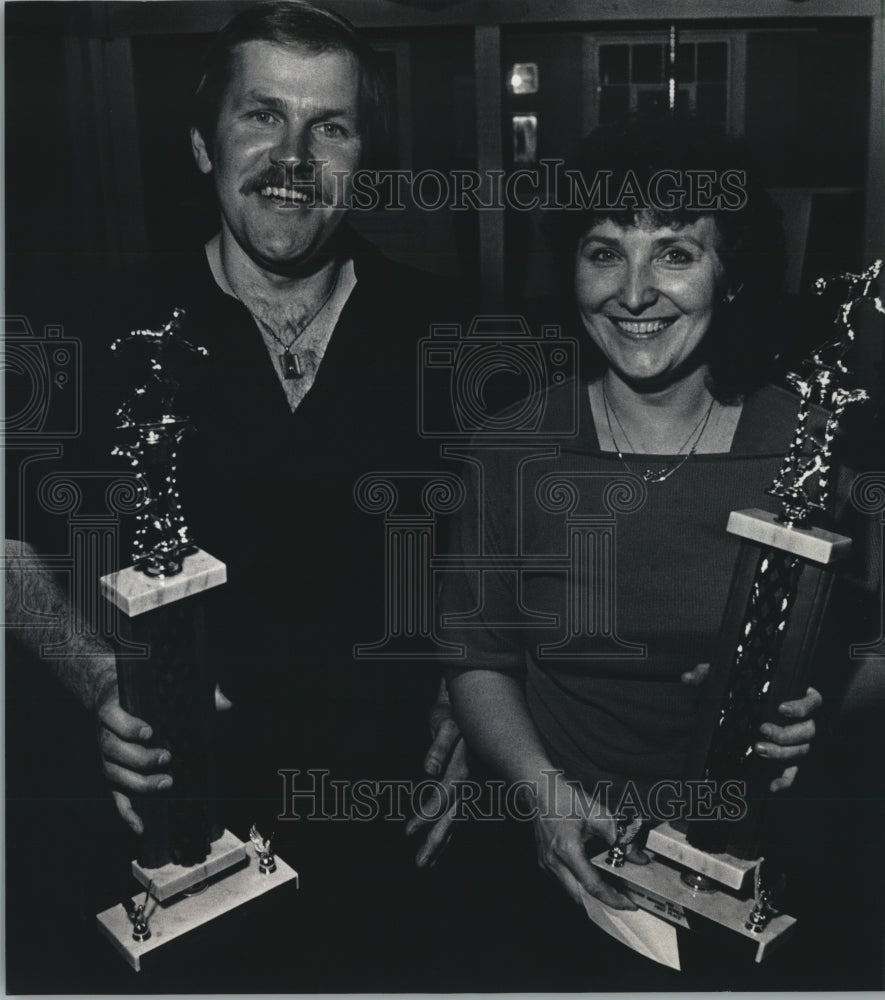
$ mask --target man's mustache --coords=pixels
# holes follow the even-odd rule
[[[264,188],[271,187],[295,187],[303,190],[307,188],[312,189],[318,199],[322,199],[323,192],[321,183],[322,173],[310,164],[302,165],[277,165],[270,167],[257,176],[245,182],[241,189],[242,194],[260,193]]]

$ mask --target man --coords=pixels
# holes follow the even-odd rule
[[[251,425],[244,433],[242,455],[235,461],[230,453],[237,440],[223,415],[215,426],[227,455],[208,455],[208,443],[196,436],[191,450],[194,462],[211,466],[219,457],[229,475],[265,482],[271,497],[245,485],[236,501],[239,530],[249,534],[257,520],[268,520],[267,504],[291,505],[285,484],[304,496],[304,482],[279,469],[279,450],[294,441],[281,411],[280,389],[296,417],[311,407],[302,424],[326,439],[298,444],[295,462],[312,470],[336,465],[333,509],[326,494],[297,517],[291,509],[274,528],[269,561],[252,560],[251,569],[264,580],[287,547],[279,543],[292,529],[303,537],[316,530],[318,516],[332,529],[325,541],[346,555],[353,536],[372,537],[366,518],[354,528],[351,491],[361,472],[409,465],[419,446],[413,417],[416,341],[437,314],[415,314],[416,294],[440,302],[440,292],[424,276],[391,266],[343,227],[351,175],[381,141],[385,115],[383,86],[370,51],[343,19],[303,4],[254,6],[227,26],[214,43],[197,96],[197,123],[191,133],[197,167],[214,181],[221,213],[221,232],[205,246],[214,285],[211,297],[244,326],[225,361],[238,367],[246,356],[241,343],[249,337],[261,398],[253,402],[270,421],[268,426]],[[127,761],[143,768],[159,762],[124,744],[134,727],[114,710],[105,712],[105,757],[122,789],[132,786]],[[230,523],[197,525],[218,502],[211,494],[199,503],[193,493],[212,480],[191,468],[194,490],[182,492],[193,512],[195,536],[212,552],[228,551]],[[373,413],[392,440],[372,442],[368,426],[351,456],[360,466],[341,461],[340,420],[351,446],[353,421],[371,422]],[[313,540],[312,575],[320,564],[338,576],[341,564]],[[306,404],[329,346],[335,352],[313,397]],[[208,343],[210,371],[228,346]],[[348,606],[318,617],[333,625],[352,610]],[[337,581],[325,595],[326,604],[342,598]],[[196,402],[216,419],[217,399]],[[331,383],[337,370],[346,379],[338,396]],[[293,588],[288,579],[282,592],[269,597],[291,600]],[[314,607],[321,592],[315,574],[310,586]],[[390,328],[410,327],[397,344]],[[119,798],[120,808],[137,828],[127,803]],[[200,318],[190,310],[189,337]],[[246,404],[248,390],[242,385],[234,393]],[[206,374],[207,395],[218,395]],[[377,617],[365,627],[378,628],[384,619]],[[255,344],[254,327],[260,334],[264,350]],[[295,541],[293,551],[304,552],[304,541]],[[266,378],[272,366],[277,379]]]
[[[232,709],[220,722],[220,769],[226,781],[224,820],[234,827],[257,821],[284,857],[290,840],[303,852],[290,858],[312,881],[314,985],[353,986],[360,971],[337,953],[342,937],[359,925],[365,943],[350,946],[351,961],[408,975],[408,962],[389,969],[400,920],[417,932],[421,921],[398,908],[421,904],[407,882],[401,823],[378,823],[368,833],[321,817],[311,824],[297,814],[342,812],[342,801],[308,797],[321,771],[347,780],[412,777],[408,752],[423,739],[424,717],[436,680],[427,665],[356,659],[353,646],[377,639],[384,628],[383,528],[354,504],[353,489],[361,475],[377,471],[419,473],[431,467],[416,428],[417,343],[431,322],[461,318],[433,279],[389,262],[350,231],[345,221],[350,178],[383,141],[385,111],[382,81],[370,49],[344,19],[303,2],[250,6],[219,33],[207,58],[191,136],[196,166],[214,182],[221,215],[221,231],[197,252],[158,262],[115,296],[101,325],[110,340],[136,326],[157,329],[177,306],[186,311],[188,340],[207,348],[208,359],[183,386],[180,405],[197,428],[181,458],[181,494],[194,538],[228,566],[229,583],[209,596],[207,642],[219,682],[217,706]],[[66,686],[97,716],[103,767],[122,817],[137,834],[143,826],[130,798],[173,786],[175,765],[166,751],[150,747],[150,725],[120,708],[111,651],[86,637],[77,660],[47,661]],[[429,773],[463,770],[463,749],[443,704],[434,709],[435,741],[426,760]],[[67,601],[48,576],[29,573],[24,602],[66,616]],[[95,377],[91,402],[104,395],[107,426],[123,392],[119,378]],[[445,835],[446,823],[433,828],[419,858],[429,861]],[[280,779],[279,770],[301,772],[304,790]],[[49,637],[32,630],[27,639],[36,648]],[[399,943],[411,942],[416,964],[421,950],[407,932]],[[101,439],[101,429],[90,423],[86,438]]]

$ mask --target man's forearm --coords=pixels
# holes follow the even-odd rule
[[[62,684],[87,710],[96,711],[116,684],[116,668],[112,649],[101,637],[85,634],[77,634],[71,626],[73,617],[71,599],[58,584],[51,569],[27,543],[14,540],[6,540],[5,601],[7,639],[43,662]],[[49,616],[45,625],[16,626],[10,623],[21,622],[29,611]],[[64,641],[67,647],[64,655],[43,654],[44,648]]]

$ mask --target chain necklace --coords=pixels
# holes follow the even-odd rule
[[[711,399],[709,406],[678,450],[676,458],[662,469],[646,469],[640,474],[643,481],[648,484],[662,483],[672,476],[696,451],[705,432],[711,416],[715,400]],[[604,409],[609,433],[619,459],[628,472],[632,472],[621,451],[614,436],[611,420],[612,413],[631,451],[635,453],[635,449],[613,406],[610,407],[603,376],[601,383]],[[694,443],[688,452],[681,454],[694,436]]]
[[[295,344],[308,329],[329,302],[338,286],[342,269],[339,264],[335,279],[327,293],[318,306],[291,339],[288,343],[284,342],[268,323],[259,318],[251,308],[237,295],[238,299],[245,305],[261,328],[269,334],[283,349],[278,358],[282,375],[285,380],[300,379],[304,375],[299,356],[292,350]]]

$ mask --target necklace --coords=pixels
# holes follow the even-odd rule
[[[303,377],[303,371],[299,356],[292,351],[295,344],[309,328],[328,303],[338,286],[342,268],[338,266],[336,277],[329,290],[317,307],[302,325],[288,343],[284,342],[270,325],[257,316],[238,294],[237,297],[249,310],[255,320],[283,349],[278,358],[282,375],[285,380],[293,380]]]
[[[715,400],[711,399],[710,404],[679,449],[675,458],[665,467],[657,470],[648,468],[641,473],[641,477],[646,484],[662,483],[672,476],[696,451],[705,432],[711,416]],[[628,472],[632,472],[614,436],[611,418],[612,413],[632,453],[636,451],[613,406],[610,406],[603,377],[601,384],[604,409],[609,433],[619,459]],[[682,454],[693,437],[695,441],[688,452]]]

